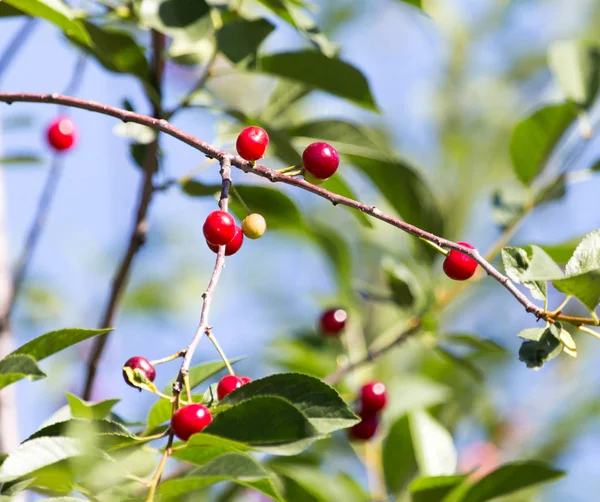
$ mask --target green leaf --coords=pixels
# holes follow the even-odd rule
[[[377,111],[377,107],[371,93],[367,79],[357,68],[337,58],[331,58],[321,53],[313,51],[280,53],[262,56],[258,58],[257,69],[262,72],[302,82],[317,89],[322,90],[355,103],[360,106],[373,111]]]
[[[236,441],[242,442],[261,450],[284,455],[290,455],[297,454],[322,436],[312,425],[306,416],[291,403],[283,398],[274,396],[257,396],[239,403],[218,413],[204,432]]]
[[[330,227],[323,226],[315,221],[311,221],[307,228],[306,236],[311,238],[327,258],[333,272],[337,277],[337,282],[343,291],[353,291],[352,262],[352,257],[348,246],[341,233],[334,230]]]
[[[597,230],[585,236],[566,265],[565,272],[566,278],[552,281],[554,286],[560,291],[566,294],[574,296],[580,300],[592,313],[600,302],[600,230]]]
[[[228,453],[217,458],[211,462],[193,471],[183,478],[178,478],[162,482],[159,488],[159,494],[162,499],[169,500],[174,499],[181,500],[181,496],[221,481],[230,481],[263,493],[277,501],[285,502],[275,486],[271,478],[271,474],[262,467],[250,456],[242,453]]]
[[[70,393],[66,393],[67,400],[71,411],[72,418],[91,419],[100,420],[106,418],[110,413],[112,409],[121,399],[110,399],[94,403],[85,401]]]
[[[108,420],[94,420],[79,418],[71,418],[63,421],[56,422],[41,428],[26,439],[25,441],[31,441],[43,437],[54,437],[58,436],[79,438],[83,435],[87,437],[97,436],[120,436],[119,440],[126,438],[133,438],[130,432],[123,426],[116,422]]]
[[[505,464],[483,478],[473,485],[466,488],[460,487],[445,498],[443,502],[483,502],[513,493],[519,490],[558,479],[565,475],[563,471],[556,470],[539,461],[523,461]]]
[[[417,472],[418,468],[416,461],[416,456],[412,441],[408,415],[403,415],[393,423],[383,443],[382,454],[382,459],[384,478],[389,491],[395,494],[400,493],[408,482],[414,477]]]
[[[560,323],[555,323],[544,329],[531,328],[521,331],[518,336],[527,340],[522,345],[519,351],[519,360],[526,363],[527,367],[537,369],[542,367],[544,363],[559,355],[562,350],[563,346],[560,341],[560,332],[561,328]]]
[[[81,442],[76,439],[64,437],[40,437],[23,443],[14,451],[8,457],[2,465],[0,469],[0,483],[4,483],[24,476],[37,470],[65,459],[85,455],[90,455],[106,459],[106,455],[99,450],[88,448],[83,448]]]
[[[251,447],[245,444],[209,434],[203,431],[203,433],[192,435],[188,441],[185,448],[173,450],[172,457],[197,465],[203,465],[213,460],[224,453],[236,453],[250,451]]]
[[[517,176],[522,183],[529,185],[541,172],[548,157],[559,140],[568,127],[577,118],[577,107],[571,103],[557,105],[552,105],[541,108],[515,126],[510,141],[510,151],[514,169]]]
[[[338,53],[339,49],[337,45],[329,41],[314,22],[311,17],[306,14],[302,8],[302,3],[295,0],[257,0],[262,4],[269,9],[286,22],[297,29],[298,32],[317,47],[321,52],[327,56],[332,57]]]
[[[329,191],[358,201],[358,196],[344,180],[340,174],[331,177],[319,186]],[[373,219],[362,212],[351,208],[346,208],[358,221],[362,225],[368,228],[374,228]]]
[[[31,380],[35,380],[47,377],[38,367],[34,358],[27,355],[10,355],[0,361],[0,389],[9,385],[23,378],[28,378]]]
[[[238,63],[251,55],[255,55],[259,47],[263,42],[276,27],[266,19],[247,20],[242,18],[226,23],[216,34],[217,44],[222,53],[234,63]]]
[[[54,354],[80,342],[96,336],[102,335],[112,331],[113,328],[101,329],[67,328],[49,332],[30,341],[13,352],[9,355],[14,355],[18,354],[31,356],[38,362]]]
[[[455,476],[438,476],[418,478],[411,483],[409,488],[412,502],[438,502],[458,485],[462,484],[467,477],[463,475],[457,475]]]
[[[418,280],[409,268],[404,265],[395,263],[390,259],[384,259],[382,266],[387,284],[392,294],[392,299],[399,307],[404,308],[411,307],[423,299],[424,293]]]
[[[441,346],[437,346],[434,352],[441,356],[459,369],[463,370],[465,372],[477,382],[482,384],[484,378],[483,372],[471,361],[466,357],[455,354]]]
[[[451,434],[438,422],[430,415],[425,411],[418,411],[409,414],[409,420],[410,430],[420,474],[430,476],[451,475],[455,473],[457,466],[457,454]]]
[[[25,154],[21,154],[19,155],[15,155],[0,157],[0,165],[9,167],[18,165],[29,164],[42,164],[44,160],[40,157],[35,155]]]
[[[288,337],[281,336],[275,338],[269,350],[269,359],[272,364],[290,371],[311,375],[321,379],[332,373],[335,369],[335,353],[325,347],[320,347],[315,351],[315,346],[303,339],[291,339]]]
[[[5,3],[33,17],[42,18],[54,24],[62,30],[65,34],[82,43],[86,44],[91,40],[85,28],[80,21],[75,18],[75,12],[63,2],[60,0],[4,0]]]
[[[542,248],[556,263],[562,264],[566,264],[574,252],[576,248],[584,237],[580,236],[557,244],[538,244],[538,247]]]
[[[400,1],[421,9],[423,8],[422,4],[422,0],[398,0]]]
[[[102,27],[89,22],[85,21],[85,27],[91,38],[91,42],[88,47],[84,46],[83,48],[93,55],[102,66],[108,70],[113,72],[130,74],[136,76],[144,82],[148,81],[149,75],[149,67],[143,49],[136,42],[128,32],[111,28]]]
[[[550,68],[563,90],[567,98],[584,107],[590,106],[594,100],[598,90],[600,67],[600,56],[597,45],[581,40],[560,40],[552,44],[548,52],[548,60]]]
[[[235,390],[221,401],[221,405],[231,405],[240,403],[248,399],[258,396],[276,396],[285,399],[296,407],[310,422],[319,434],[327,434],[336,430],[351,427],[360,421],[335,390],[317,378],[296,373],[274,375],[253,381]]]
[[[312,91],[312,88],[301,82],[284,79],[279,79],[277,84],[268,99],[260,114],[259,119],[261,122],[270,123],[276,122],[278,118],[292,105],[306,96]]]

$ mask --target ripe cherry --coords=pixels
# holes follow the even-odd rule
[[[266,231],[267,225],[264,217],[257,213],[252,213],[245,218],[242,223],[242,229],[245,236],[251,239],[257,239],[263,236]]]
[[[235,233],[233,239],[225,245],[225,255],[228,256],[235,254],[241,247],[243,243],[244,235],[241,229],[236,225],[235,228]],[[207,245],[213,252],[218,253],[219,246],[212,245],[211,243],[207,241]]]
[[[226,396],[236,389],[240,387],[244,384],[241,378],[237,376],[233,375],[227,375],[220,380],[217,387],[217,395],[219,400],[221,400]]]
[[[476,270],[478,263],[472,258],[456,250],[450,250],[443,263],[443,269],[445,273],[449,278],[460,281],[466,280],[472,277]],[[461,245],[471,249],[476,249],[471,244],[464,242],[457,242]]]
[[[362,417],[362,421],[350,428],[348,432],[349,435],[352,440],[361,440],[363,441],[371,439],[375,434],[377,430],[379,421],[379,417],[376,415],[367,415]]]
[[[203,226],[203,232],[206,239],[209,243],[218,246],[227,244],[234,238],[236,226],[235,222],[232,216],[225,211],[217,210],[209,214]]]
[[[212,416],[207,407],[202,404],[189,404],[177,410],[173,415],[171,421],[171,428],[174,434],[183,441],[187,441],[191,435],[200,432],[212,422]]]
[[[251,126],[243,130],[239,135],[236,142],[236,148],[239,155],[244,159],[250,161],[255,161],[263,157],[269,142],[269,136],[265,130],[256,126]]]
[[[340,160],[337,150],[327,143],[321,142],[317,142],[309,145],[304,151],[302,157],[305,170],[315,178],[324,180],[332,176],[338,168]]]
[[[344,309],[338,308],[332,308],[322,313],[320,320],[320,329],[323,334],[329,336],[336,336],[340,334],[345,327],[347,319],[347,313]]]
[[[61,152],[69,150],[74,144],[76,140],[76,132],[74,124],[68,117],[57,117],[48,127],[47,132],[47,139],[50,146],[56,151]]]
[[[244,376],[240,377],[240,378],[242,382],[242,385],[244,385],[248,383],[252,382],[252,380],[251,378],[246,376]]]
[[[127,360],[124,366],[129,368],[132,370],[140,370],[145,376],[149,381],[154,382],[156,375],[156,371],[154,367],[146,358],[139,356],[134,356]],[[130,382],[127,376],[127,373],[123,369],[123,376],[126,383],[131,387],[138,388]]]
[[[364,385],[361,389],[360,395],[361,411],[361,415],[371,415],[376,414],[386,407],[387,399],[387,395],[385,385],[379,382],[371,382]]]

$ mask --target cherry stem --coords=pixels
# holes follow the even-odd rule
[[[583,332],[593,336],[599,339],[600,339],[600,333],[598,333],[593,330],[592,329],[582,325],[578,326],[578,329]]]
[[[206,333],[210,341],[211,341],[221,357],[228,370],[231,376],[236,376],[233,369],[223,350],[217,340],[212,331],[212,330],[208,329]]]
[[[230,187],[233,194],[240,203],[248,215],[252,213],[251,212],[249,208],[237,190],[233,184]]]
[[[441,247],[431,241],[426,239],[422,237],[419,237],[419,239],[437,251],[445,256],[447,256],[450,250]]]
[[[289,174],[295,171],[300,171],[300,173],[303,169],[303,165],[302,164],[298,164],[298,165],[289,166],[285,168],[279,169],[274,171],[281,174]]]
[[[549,313],[552,316],[560,314],[572,297],[573,296],[568,295],[560,305],[554,310]]]
[[[154,366],[168,362],[172,361],[181,357],[185,357],[185,350],[181,350],[176,353],[166,357],[159,359],[151,361],[150,360],[150,364]]]

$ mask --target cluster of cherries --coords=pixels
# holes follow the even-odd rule
[[[209,409],[204,405],[200,403],[190,403],[178,409],[173,415],[171,421],[171,429],[176,436],[183,441],[187,441],[191,435],[201,432],[206,427],[212,422],[212,416]],[[156,371],[154,365],[144,357],[139,356],[135,356],[126,361],[123,371],[123,376],[127,384],[138,389],[129,379],[125,368],[142,373],[148,381],[153,382],[156,376]],[[220,380],[217,386],[217,396],[220,401],[236,389],[252,381],[249,377],[244,376],[240,377],[235,375],[227,375]]]
[[[364,384],[361,389],[359,396],[359,404],[357,412],[361,418],[360,422],[348,430],[349,437],[353,440],[369,440],[375,435],[379,422],[379,417],[380,413],[385,407],[387,403],[387,394],[384,384],[380,382],[375,381]],[[319,325],[320,331],[324,336],[333,337],[339,337],[344,330],[348,317],[346,310],[339,308],[332,308],[323,312],[319,320]]]

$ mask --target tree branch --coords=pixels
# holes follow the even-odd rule
[[[0,93],[0,102],[12,103],[19,102],[56,103],[91,111],[115,117],[125,122],[132,122],[142,124],[167,134],[202,152],[208,157],[222,161],[228,157],[232,166],[274,182],[280,182],[297,187],[317,195],[329,201],[334,205],[340,204],[353,208],[389,224],[417,237],[425,239],[443,248],[454,249],[474,259],[488,275],[504,286],[524,307],[526,311],[535,315],[538,319],[553,320],[569,320],[560,315],[552,315],[544,311],[544,309],[530,301],[508,278],[493,266],[475,249],[465,247],[421,229],[384,213],[377,208],[331,192],[300,179],[276,172],[264,166],[256,165],[237,156],[232,155],[190,135],[171,125],[165,120],[146,116],[95,102],[54,94]],[[596,321],[591,318],[584,318],[578,323],[594,325]]]
[[[144,173],[140,185],[136,214],[125,253],[116,271],[106,305],[99,324],[100,329],[112,327],[123,296],[134,259],[145,243],[148,225],[147,217],[154,193],[153,180],[158,168],[158,160],[159,138],[158,133],[155,140],[147,146],[144,158],[143,167]],[[84,399],[90,400],[99,364],[107,344],[110,332],[94,339],[86,368],[86,377],[82,395]],[[153,31],[152,36],[153,58],[152,66],[155,86],[160,97],[164,64],[162,56],[165,42],[163,35]],[[153,115],[156,120],[160,120],[162,112],[160,104],[153,103]]]

